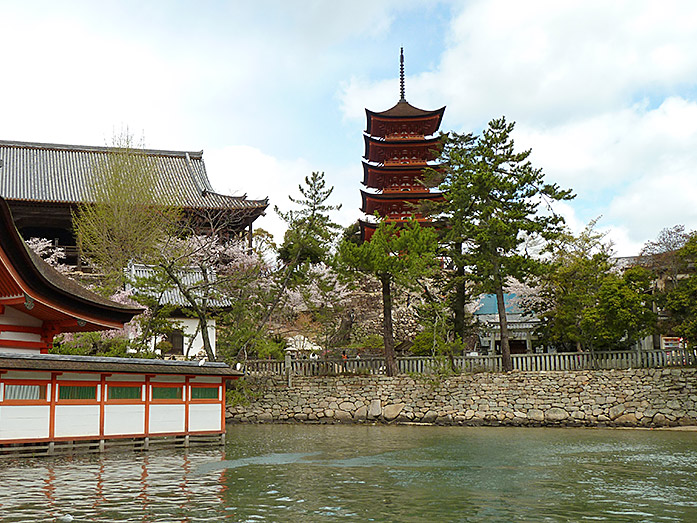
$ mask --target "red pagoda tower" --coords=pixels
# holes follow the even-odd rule
[[[412,215],[420,222],[429,223],[428,219],[419,214],[417,205],[425,200],[440,200],[443,196],[437,192],[432,192],[421,183],[424,168],[431,166],[438,154],[440,138],[435,135],[440,127],[445,107],[432,111],[422,110],[411,105],[405,100],[403,48],[400,52],[400,99],[396,105],[384,112],[372,112],[366,108],[367,128],[364,133],[365,151],[363,160],[364,174],[363,185],[377,192],[361,191],[362,199],[361,211],[370,216],[377,212],[382,219],[398,223],[408,221]],[[361,240],[369,240],[377,227],[377,223],[360,220]]]

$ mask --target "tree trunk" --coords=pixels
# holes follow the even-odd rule
[[[183,283],[176,271],[170,265],[161,265],[169,277],[176,285],[189,304],[198,319],[205,351],[208,361],[216,361],[208,333],[207,324],[207,309],[201,306],[189,290]]]
[[[508,372],[513,369],[510,351],[509,336],[505,306],[503,286],[499,271],[499,263],[498,259],[494,259],[494,282],[497,301],[497,307],[499,318],[501,344],[502,366],[503,371]]]
[[[465,329],[465,312],[466,300],[464,284],[464,279],[465,271],[464,266],[458,266],[455,270],[455,293],[453,305],[454,321],[454,331],[456,336],[460,338],[463,342],[466,336]]]
[[[392,314],[391,276],[389,273],[388,273],[383,273],[379,276],[382,286],[383,310],[383,327],[384,353],[386,365],[386,372],[388,376],[394,376],[398,374],[398,370],[395,356],[393,331]]]
[[[212,345],[209,336],[207,325],[207,318],[204,311],[203,315],[199,312],[200,316],[198,317],[202,338],[204,345],[204,349],[206,353],[208,361],[216,361],[215,355],[212,349]]]

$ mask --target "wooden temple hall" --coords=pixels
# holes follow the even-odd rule
[[[13,213],[15,224],[25,239],[35,237],[48,239],[65,250],[68,264],[81,267],[72,227],[72,213],[82,204],[94,202],[93,190],[95,177],[107,157],[124,150],[120,148],[36,143],[0,140],[0,197],[4,197]],[[216,193],[210,183],[201,151],[196,152],[137,149],[136,153],[144,155],[145,162],[152,171],[157,191],[171,199],[171,203],[182,210],[184,215],[203,229],[213,222],[217,230],[229,236],[245,237],[250,247],[252,239],[252,224],[268,208],[268,199],[253,200],[243,196],[232,196]]]
[[[56,271],[26,246],[14,224],[9,205],[0,197],[0,455],[36,455],[78,450],[99,451],[124,445],[144,449],[152,445],[165,443],[185,446],[200,443],[220,443],[224,441],[225,425],[225,381],[239,377],[239,373],[224,364],[123,358],[105,358],[48,354],[54,336],[65,332],[96,331],[120,328],[142,310],[110,301],[91,292]]]
[[[366,109],[367,128],[364,133],[365,149],[363,161],[364,176],[362,184],[373,191],[361,191],[362,199],[361,211],[371,217],[377,213],[381,219],[389,222],[404,223],[412,217],[422,223],[430,222],[419,213],[418,205],[426,200],[442,200],[441,193],[431,191],[423,185],[423,170],[429,166],[434,167],[440,144],[440,138],[436,136],[446,107],[431,111],[416,108],[406,101],[404,79],[404,54],[400,50],[400,98],[396,105],[384,112],[374,112]],[[376,221],[360,220],[361,240],[369,240],[377,227]]]

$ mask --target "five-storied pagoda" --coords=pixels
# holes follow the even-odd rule
[[[431,191],[422,184],[424,168],[431,166],[438,155],[440,139],[436,134],[440,126],[445,107],[431,111],[422,110],[411,105],[405,100],[403,48],[400,52],[400,99],[396,105],[384,112],[372,112],[366,108],[367,128],[364,133],[365,151],[363,162],[364,172],[363,185],[377,192],[361,191],[362,199],[361,211],[371,216],[376,213],[386,221],[400,223],[408,221],[412,215],[421,223],[429,222],[418,212],[418,204],[426,200],[438,200],[442,198],[441,193]],[[374,222],[360,220],[361,240],[369,240],[378,225]]]

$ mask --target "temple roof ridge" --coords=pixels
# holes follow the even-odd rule
[[[11,147],[50,150],[74,151],[95,152],[113,152],[124,149],[122,147],[114,146],[95,146],[87,145],[65,144],[9,140],[0,140],[0,147]],[[158,149],[140,148],[134,147],[133,149],[143,153],[149,156],[170,156],[185,157],[187,154],[195,158],[200,158],[203,154],[203,150],[195,151],[181,151]]]

